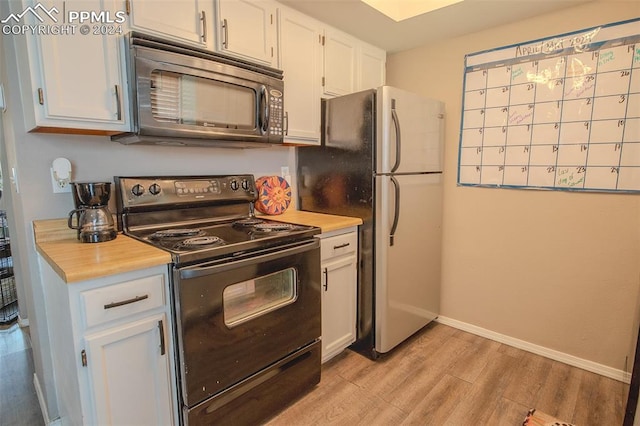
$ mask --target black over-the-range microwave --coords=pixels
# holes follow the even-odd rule
[[[132,131],[111,136],[112,140],[125,144],[137,143],[179,145],[251,147],[282,143],[284,134],[283,95],[283,71],[198,49],[131,32],[125,39],[129,88],[130,94]]]

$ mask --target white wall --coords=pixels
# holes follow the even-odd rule
[[[631,367],[637,330],[640,282],[640,196],[636,195],[458,187],[456,183],[464,60],[466,54],[633,18],[640,16],[640,2],[596,1],[543,16],[440,42],[389,56],[387,63],[387,83],[442,100],[446,103],[446,129],[443,251],[442,316],[589,361],[620,372]]]

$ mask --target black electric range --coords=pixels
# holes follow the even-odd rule
[[[253,203],[257,197],[254,177],[250,175],[226,175],[222,176],[179,176],[115,177],[118,223],[124,234],[170,252],[174,263],[179,265],[190,264],[225,257],[232,257],[252,251],[273,247],[307,239],[321,232],[320,228],[273,221],[254,215]]]

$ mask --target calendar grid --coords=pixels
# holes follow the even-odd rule
[[[458,185],[473,186],[609,192],[640,192],[640,19],[636,19],[545,39],[478,53],[466,56],[459,154]]]
[[[627,88],[627,92],[631,95],[633,90],[632,83],[634,76],[634,69],[634,55],[631,59],[630,70],[630,76]],[[621,169],[622,163],[622,159],[624,154],[625,144],[625,128],[623,131],[623,136],[620,148],[620,152],[621,152],[617,167],[618,171]],[[626,107],[625,113],[625,117],[629,117],[634,112],[629,110],[629,102],[627,102]],[[640,111],[636,111],[636,115],[640,115]],[[640,139],[636,142],[640,143]],[[618,180],[619,178],[619,172],[618,173]],[[638,72],[636,70],[636,75]],[[638,90],[640,91],[640,87]],[[640,77],[640,75],[637,76]]]

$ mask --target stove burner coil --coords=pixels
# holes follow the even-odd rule
[[[191,247],[198,246],[219,245],[224,244],[224,240],[216,236],[205,236],[199,237],[189,238],[181,242],[181,246]]]
[[[174,229],[159,230],[154,233],[149,237],[153,239],[174,238],[195,237],[204,233],[201,229],[197,228],[178,228]]]
[[[235,226],[244,227],[252,227],[263,223],[264,221],[260,219],[256,218],[248,218],[244,219],[241,219],[233,222],[234,227]]]
[[[296,225],[285,223],[263,223],[253,226],[258,231],[264,232],[281,231],[287,231],[296,228]]]

